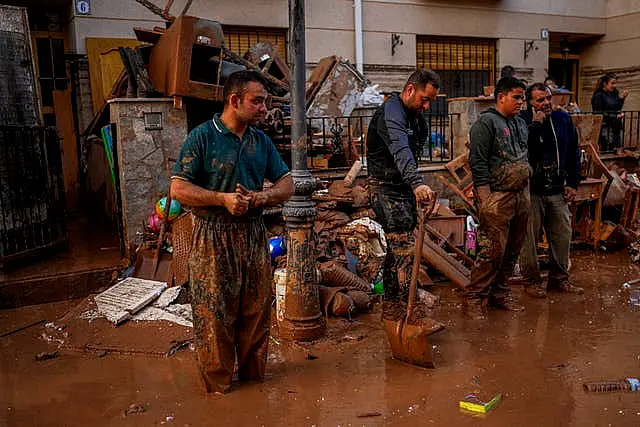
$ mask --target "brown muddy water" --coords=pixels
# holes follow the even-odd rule
[[[0,338],[0,426],[380,426],[640,426],[640,393],[587,394],[582,387],[584,381],[640,377],[640,313],[629,306],[626,295],[618,291],[623,282],[640,277],[640,268],[631,264],[625,251],[614,254],[584,252],[573,256],[572,276],[577,285],[585,287],[585,296],[573,296],[551,293],[548,300],[534,300],[522,294],[520,286],[513,287],[527,307],[523,313],[491,311],[487,322],[475,325],[461,317],[459,296],[448,285],[433,288],[443,299],[435,316],[449,327],[431,339],[437,368],[423,369],[393,361],[379,319],[379,304],[373,313],[348,320],[330,319],[328,337],[312,344],[294,345],[272,340],[267,382],[260,384],[238,384],[229,396],[206,396],[201,392],[193,352],[186,349],[169,358],[161,356],[171,340],[190,335],[188,330],[161,322],[114,327],[95,321],[89,334],[86,320],[68,322],[67,339],[76,338],[75,345],[63,347],[57,358],[36,362],[35,354],[55,347],[42,338],[43,323]],[[0,334],[44,318],[50,321],[61,317],[71,309],[72,303],[59,303],[0,312]],[[473,391],[486,400],[501,392],[504,398],[494,410],[481,418],[459,412],[458,401]],[[124,410],[135,403],[143,412],[124,415]],[[97,351],[101,344],[110,351]]]

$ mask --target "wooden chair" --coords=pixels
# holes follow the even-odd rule
[[[599,243],[601,228],[601,212],[604,199],[614,179],[613,175],[604,164],[600,158],[599,153],[591,143],[587,143],[581,147],[585,150],[586,158],[586,163],[581,174],[587,178],[579,184],[576,198],[570,207],[572,214],[572,228],[578,236],[577,241],[586,241],[592,243],[596,251]],[[594,213],[593,219],[590,214],[591,208],[589,202],[595,202]],[[582,220],[577,219],[582,216]]]
[[[457,157],[445,165],[445,166],[455,183],[441,175],[438,175],[437,178],[448,187],[463,201],[470,212],[474,215],[477,213],[472,199],[472,192],[473,186],[472,175],[469,163],[469,153],[468,149],[465,153]]]

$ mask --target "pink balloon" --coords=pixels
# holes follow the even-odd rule
[[[148,223],[148,227],[155,232],[159,232],[161,225],[161,221],[157,214],[153,212],[153,214],[149,216]]]

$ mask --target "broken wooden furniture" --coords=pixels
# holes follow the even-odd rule
[[[469,163],[469,152],[468,150],[445,165],[446,168],[454,182],[439,174],[437,178],[455,193],[463,202],[472,215],[476,215],[476,210],[472,199],[473,195],[473,186],[472,175]]]
[[[175,20],[171,26],[158,40],[152,49],[149,70],[150,77],[155,86],[167,96],[172,97],[191,97],[213,101],[223,101],[223,88],[220,83],[223,68],[222,63],[223,55],[224,37],[221,25],[217,22],[190,16],[181,16]]]
[[[603,197],[606,184],[604,179],[588,178],[579,184],[577,191],[577,196],[570,206],[572,213],[572,228],[575,236],[572,243],[591,243],[596,251],[597,250],[601,232],[601,217]],[[595,204],[593,218],[591,218],[591,204]],[[577,217],[582,217],[582,220],[578,221]]]
[[[424,238],[422,252],[422,259],[431,267],[439,271],[459,288],[464,288],[469,285],[471,276],[471,268],[474,261],[465,254],[454,245],[449,242],[447,238],[440,233],[432,226],[425,224],[426,232]]]
[[[572,114],[571,116],[578,133],[580,147],[584,149],[587,144],[591,144],[595,147],[598,147],[598,143],[603,116],[598,114]]]
[[[627,229],[633,229],[633,224],[637,216],[640,199],[640,188],[631,186],[626,192],[623,207],[620,223],[621,226]]]
[[[583,242],[589,242],[597,249],[601,232],[601,217],[603,201],[615,177],[604,164],[593,144],[587,143],[580,146],[585,151],[586,159],[581,172],[582,176],[586,176],[586,179],[580,182],[577,191],[577,196],[574,202],[569,206],[572,213],[572,228],[577,237],[573,241],[574,243]],[[595,204],[592,216],[591,214],[592,204]],[[593,231],[591,228],[591,222],[593,225]]]

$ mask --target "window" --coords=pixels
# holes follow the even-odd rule
[[[496,79],[496,39],[466,38],[430,36],[417,36],[417,66],[423,68],[430,68],[441,76],[441,92],[446,94],[450,97],[477,96],[483,94],[483,86],[493,86]]]
[[[287,29],[277,28],[251,27],[229,26],[223,26],[223,30],[225,39],[225,47],[242,56],[252,46],[261,41],[270,41],[274,46],[276,50],[286,63],[287,59]]]
[[[66,65],[64,57],[64,39],[60,38],[46,37],[41,38],[35,38],[35,43],[37,59],[37,68],[43,107],[53,107],[53,90],[67,90],[67,76]]]

